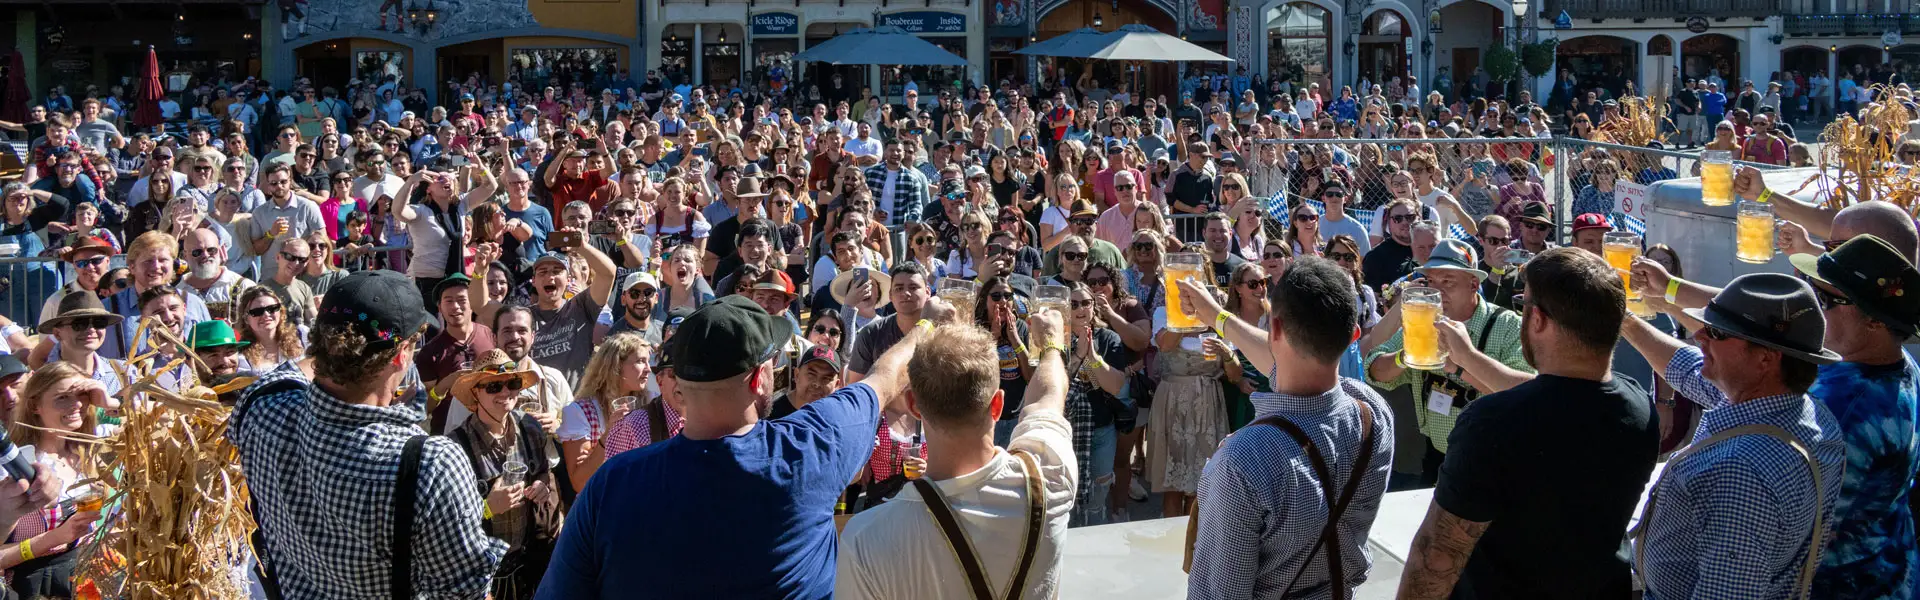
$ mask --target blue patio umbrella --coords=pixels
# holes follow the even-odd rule
[[[1071,31],[1027,46],[1014,52],[1014,54],[1040,56],[1084,57],[1104,46],[1104,40],[1107,33],[1088,27]]]
[[[966,60],[921,38],[896,27],[883,26],[878,28],[852,30],[809,48],[793,56],[792,60],[800,62],[821,62],[837,65],[959,66],[967,65]]]

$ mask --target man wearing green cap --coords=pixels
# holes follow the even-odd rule
[[[223,320],[209,320],[196,323],[191,330],[189,344],[203,366],[195,366],[200,381],[211,382],[216,378],[238,372],[241,358],[239,352],[251,343],[238,340],[231,326]]]

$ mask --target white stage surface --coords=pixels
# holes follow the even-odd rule
[[[1061,595],[1064,600],[1161,600],[1186,598],[1186,575],[1182,569],[1187,518],[1182,517],[1071,529],[1064,542]],[[1409,550],[1431,502],[1432,489],[1387,493],[1368,539],[1373,561],[1369,577],[1356,593],[1356,600],[1391,600],[1395,595]],[[1666,464],[1659,463],[1649,479],[1648,490]],[[1646,490],[1642,491],[1641,504],[1646,501]]]

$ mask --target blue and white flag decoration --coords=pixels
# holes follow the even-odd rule
[[[1621,214],[1608,215],[1609,224],[1616,230],[1621,230],[1645,237],[1647,228],[1645,222],[1632,216]],[[1283,223],[1288,223],[1286,197],[1286,192],[1279,192],[1265,200],[1265,208],[1274,219]],[[1349,209],[1346,214],[1368,231],[1372,231],[1372,222],[1375,217],[1374,211],[1357,211]],[[1453,224],[1448,228],[1451,238],[1472,242],[1473,237],[1464,227],[1458,224]],[[1317,199],[1302,198],[1307,204],[1324,213],[1325,205]]]

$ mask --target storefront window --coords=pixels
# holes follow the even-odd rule
[[[740,43],[723,44],[708,43],[703,46],[703,57],[704,81],[717,86],[730,84],[740,76]]]
[[[764,89],[772,90],[777,93],[785,91],[793,82],[793,71],[792,56],[798,52],[798,39],[756,39],[753,43],[753,72],[750,79]]]
[[[1308,3],[1288,3],[1269,10],[1267,21],[1269,78],[1293,83],[1297,87],[1304,87],[1309,83],[1320,83],[1323,89],[1330,89],[1329,76],[1331,68],[1331,18],[1327,9]]]
[[[508,61],[508,80],[518,80],[522,88],[536,90],[549,86],[564,89],[576,82],[587,84],[589,88],[596,89],[606,82],[612,80],[619,69],[616,51],[612,48],[538,48],[538,49],[513,49]]]
[[[398,80],[404,79],[405,73],[404,56],[402,52],[396,51],[362,51],[357,53],[355,77],[367,81],[383,81],[387,76],[391,76]]]
[[[1718,77],[1728,81],[1738,78],[1740,73],[1740,49],[1738,41],[1729,36],[1709,33],[1686,39],[1682,43],[1682,72],[1685,77],[1702,78]]]
[[[937,98],[938,91],[943,89],[958,90],[966,85],[966,66],[945,67],[925,66],[914,66],[901,69],[901,73],[916,83],[919,96],[923,101],[929,98]],[[960,57],[966,57],[966,39],[962,37],[926,37],[925,40]],[[882,82],[888,96],[897,96],[903,94],[904,82],[892,79]],[[886,77],[893,77],[890,72]]]
[[[672,68],[679,71],[684,72],[691,68],[692,49],[690,40],[684,39],[669,39],[661,42],[661,68]]]

